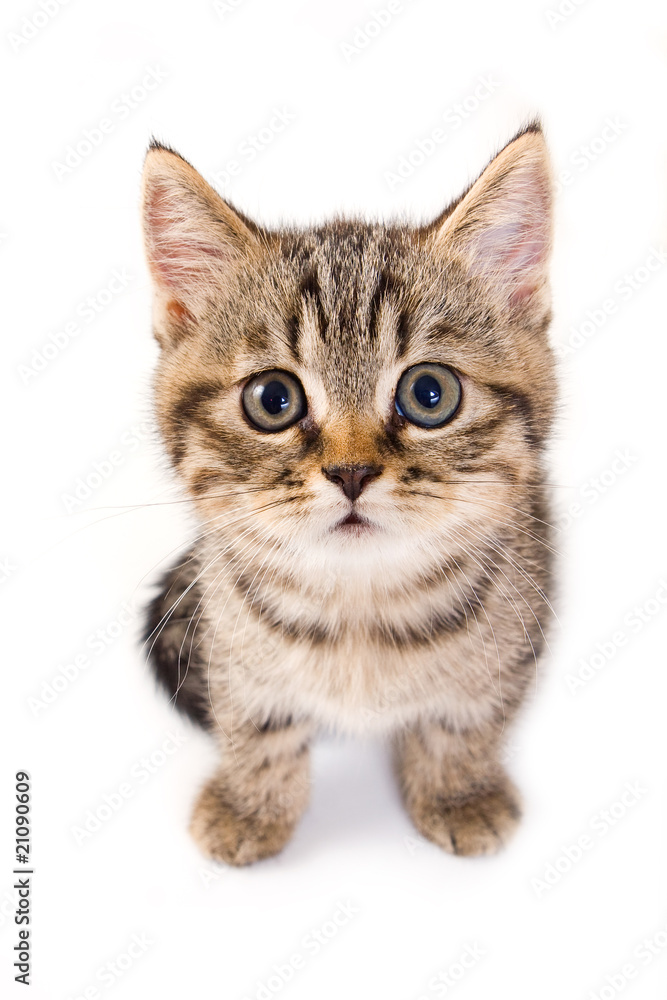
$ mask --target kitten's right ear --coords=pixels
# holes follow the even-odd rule
[[[500,151],[466,193],[445,215],[444,220],[436,220],[437,229],[432,236],[433,251],[442,259],[459,258],[469,275],[484,283],[503,310],[543,316],[549,308],[548,263],[551,245],[552,213],[552,180],[548,154],[540,125],[536,122],[525,127]]]
[[[161,343],[174,342],[194,327],[205,311],[207,302],[221,295],[236,269],[245,261],[258,255],[260,244],[257,228],[228,205],[189,163],[169,148],[152,142],[145,160],[142,182],[142,212],[145,249],[156,295],[155,333]]]

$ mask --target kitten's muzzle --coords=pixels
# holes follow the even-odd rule
[[[321,468],[324,476],[332,482],[338,485],[349,500],[353,502],[359,497],[365,487],[383,471],[381,466],[373,465],[340,465]]]

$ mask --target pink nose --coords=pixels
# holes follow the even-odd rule
[[[353,502],[357,499],[367,484],[381,474],[382,467],[371,465],[351,465],[347,466],[332,466],[321,469],[327,479],[339,485],[346,497]]]

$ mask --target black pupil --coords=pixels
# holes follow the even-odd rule
[[[441,398],[441,389],[440,385],[436,379],[429,375],[422,375],[416,381],[413,388],[414,395],[421,406],[429,409],[437,406]]]
[[[284,411],[289,405],[290,400],[289,391],[283,382],[276,380],[271,380],[265,387],[262,393],[261,398],[262,405],[269,415],[278,415]]]

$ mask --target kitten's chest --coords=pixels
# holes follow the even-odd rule
[[[350,730],[391,728],[424,713],[442,711],[466,725],[489,697],[488,671],[480,668],[473,654],[480,638],[470,633],[468,620],[454,588],[444,584],[411,594],[350,579],[345,586],[331,586],[328,592],[317,595],[294,584],[287,586],[226,587],[209,606],[207,630],[213,681],[224,699],[227,686],[232,699],[243,691],[243,703],[251,713],[280,710],[288,715],[301,712],[319,719],[323,724]]]

